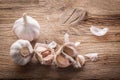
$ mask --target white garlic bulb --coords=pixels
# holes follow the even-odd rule
[[[19,19],[15,21],[13,28],[14,33],[16,34],[18,38],[27,40],[32,41],[36,39],[38,39],[40,32],[40,26],[38,22],[33,18],[29,16],[28,17],[26,13],[24,13],[22,18],[19,18]]]
[[[20,39],[21,40],[18,40],[11,45],[10,51],[10,55],[15,63],[19,65],[26,65],[29,61],[30,63],[31,58],[32,59],[34,52],[33,54],[33,49],[29,41],[28,40],[24,40]],[[29,54],[25,56],[22,55],[21,50],[22,49],[24,48],[27,48],[29,52]]]
[[[94,26],[91,26],[90,29],[91,33],[97,36],[103,36],[107,33],[109,29],[107,28],[105,28],[101,29]]]

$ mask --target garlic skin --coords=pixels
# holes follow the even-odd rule
[[[20,18],[17,20],[15,22],[13,26],[13,30],[15,34],[16,34],[18,38],[26,40],[32,41],[36,39],[38,39],[38,38],[40,34],[40,26],[38,22],[33,18],[29,16],[25,13],[24,13],[22,18]]]
[[[97,36],[103,36],[107,33],[109,29],[107,28],[105,28],[101,29],[94,26],[91,26],[90,29],[91,33]]]
[[[98,53],[87,53],[89,54],[84,55],[92,61],[97,61],[98,59]]]
[[[18,40],[11,45],[10,51],[10,55],[12,58],[14,62],[15,63],[19,65],[23,66],[30,62],[32,58],[34,53],[33,54],[33,49],[29,41],[20,39],[21,40]],[[25,47],[26,47],[27,47],[29,51],[29,54],[26,56],[22,56],[20,50]]]
[[[85,63],[85,57],[81,55],[77,55],[76,60],[77,64],[73,66],[76,68],[81,68]]]
[[[52,42],[49,44],[36,43],[35,48],[34,46],[35,55],[37,59],[41,64],[48,65],[52,65],[53,63],[55,53],[54,49],[57,45],[57,43],[53,41],[54,42]]]

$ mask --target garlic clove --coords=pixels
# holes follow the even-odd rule
[[[81,68],[85,63],[85,57],[81,55],[77,55],[76,59],[77,65],[74,65],[75,68]]]
[[[90,29],[91,33],[97,36],[101,36],[105,35],[108,31],[110,29],[106,28],[101,29],[94,26],[91,26]]]
[[[58,54],[60,55],[57,55],[55,59],[56,59],[56,60],[55,64],[59,67],[61,68],[65,68],[71,65],[71,64],[68,59],[63,56],[64,55]]]
[[[33,54],[33,49],[29,41],[20,39],[21,40],[18,40],[11,45],[10,51],[10,55],[15,63],[19,65],[26,65],[29,61],[30,63],[31,58],[32,60]],[[28,48],[29,54],[26,56],[22,56],[21,52],[19,51],[25,47]]]
[[[72,57],[78,56],[77,55],[78,53],[77,52],[75,48],[75,47],[67,45],[63,47],[63,52],[68,55]]]
[[[38,22],[33,18],[24,13],[22,18],[20,18],[17,20],[15,22],[13,26],[13,30],[15,34],[16,34],[18,38],[27,40],[32,41],[39,38],[40,30],[40,26]]]
[[[98,53],[87,53],[89,54],[84,55],[92,61],[97,61],[98,59]]]
[[[48,65],[52,65],[54,58],[54,50],[50,48],[49,48],[47,44],[36,43],[34,50],[35,51],[35,55],[37,59],[41,64]]]

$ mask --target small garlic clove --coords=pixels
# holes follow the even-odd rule
[[[63,68],[65,68],[71,65],[71,64],[68,59],[63,56],[64,55],[58,54],[60,55],[57,55],[55,59],[56,59],[55,63],[58,67]]]
[[[13,26],[13,30],[15,34],[16,34],[18,38],[27,40],[32,41],[39,38],[40,30],[40,26],[38,22],[33,18],[29,16],[25,13],[24,15],[23,13],[23,17],[18,19],[19,20],[16,20]]]
[[[98,53],[87,53],[89,54],[84,55],[92,61],[97,61],[98,59]]]
[[[77,55],[76,59],[77,65],[74,65],[75,68],[81,68],[85,63],[85,57],[81,55]]]
[[[109,29],[107,28],[105,28],[101,29],[94,26],[91,26],[90,29],[91,33],[97,36],[103,36],[107,33]]]
[[[10,51],[10,55],[15,63],[19,65],[27,65],[25,64],[29,63],[33,56],[33,50],[32,46],[29,41],[20,39],[21,40],[18,40],[11,45]],[[25,47],[28,48],[29,54],[26,56],[22,56],[21,52],[19,51],[23,48]]]

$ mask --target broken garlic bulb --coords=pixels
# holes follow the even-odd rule
[[[54,61],[57,66],[63,68],[67,67],[71,65],[77,65],[77,63],[74,58],[78,55],[78,53],[76,49],[76,48],[80,43],[81,42],[76,42],[74,43],[69,41],[69,34],[66,33],[64,36],[64,41],[65,43],[60,47],[56,53]]]
[[[38,22],[33,18],[29,16],[25,13],[24,13],[22,18],[19,18],[19,19],[15,21],[13,28],[14,33],[16,34],[18,38],[27,40],[32,41],[36,39],[38,39],[40,32],[40,26]]]
[[[29,61],[30,63],[31,58],[32,59],[34,52],[33,54],[33,49],[29,41],[28,40],[24,40],[20,39],[21,40],[18,40],[11,45],[10,51],[10,55],[15,63],[19,65],[26,65]],[[20,52],[22,51],[20,50],[26,48],[27,48],[29,53],[30,54],[28,54],[25,56],[21,55],[24,53]]]
[[[90,29],[91,33],[97,36],[101,36],[105,35],[108,31],[110,29],[106,28],[101,29],[94,26],[91,26]]]
[[[52,65],[53,64],[54,56],[55,54],[54,49],[57,45],[57,43],[53,41],[49,44],[36,43],[34,50],[35,51],[35,55],[37,59],[41,64],[48,65]]]

